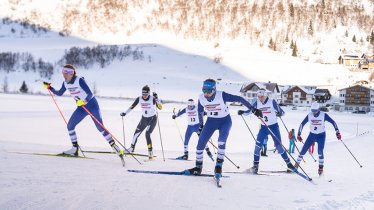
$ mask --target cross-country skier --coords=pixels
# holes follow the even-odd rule
[[[332,124],[335,130],[337,139],[341,141],[341,135],[339,131],[338,127],[334,120],[326,113],[319,111],[319,104],[315,101],[311,106],[311,111],[305,118],[301,123],[298,132],[297,140],[302,141],[301,133],[304,126],[308,121],[310,124],[310,132],[297,159],[295,166],[297,168],[308,149],[316,141],[318,145],[319,165],[318,174],[322,176],[324,164],[324,153],[323,153],[325,142],[326,137],[325,122],[326,121]]]
[[[264,140],[263,144],[261,148],[261,156],[263,156],[267,157],[269,155],[265,154],[267,153],[267,148],[268,136],[266,136]]]
[[[203,165],[203,152],[206,145],[208,141],[215,131],[219,130],[218,145],[218,150],[215,169],[214,168],[215,176],[220,179],[222,172],[222,164],[223,164],[226,146],[226,142],[232,125],[230,114],[226,102],[240,102],[244,105],[257,116],[261,116],[261,112],[257,109],[253,108],[251,104],[243,98],[239,96],[229,94],[223,91],[216,91],[216,81],[212,79],[208,79],[203,82],[202,92],[204,93],[199,96],[198,107],[199,119],[201,123],[204,111],[205,110],[207,114],[207,119],[205,124],[201,132],[196,150],[196,167],[184,171],[187,174],[193,174],[197,175],[201,173]]]
[[[59,96],[63,95],[66,90],[68,90],[70,94],[74,99],[76,101],[77,107],[70,118],[67,125],[68,132],[72,143],[72,148],[62,153],[65,154],[77,156],[79,147],[75,130],[76,125],[82,121],[88,114],[82,107],[83,106],[103,125],[99,104],[85,81],[83,77],[77,76],[75,67],[69,64],[65,64],[62,69],[62,73],[65,80],[62,84],[61,90],[56,90],[52,87],[50,83],[43,82],[43,87],[50,90],[54,94]],[[115,143],[111,135],[94,120],[96,127],[101,133],[108,142],[112,148],[118,155],[122,156],[123,152]]]
[[[294,153],[295,148],[295,144],[296,138],[295,129],[294,131],[293,127],[289,133],[289,151],[290,153]]]
[[[263,120],[266,124],[266,125],[262,123],[259,132],[257,136],[255,148],[254,153],[254,157],[253,166],[249,170],[249,172],[254,173],[258,173],[260,158],[260,150],[264,140],[268,135],[271,135],[276,149],[286,163],[288,168],[292,170],[296,170],[295,169],[288,156],[280,141],[281,141],[281,137],[279,129],[279,126],[277,122],[277,117],[284,116],[284,111],[280,107],[276,101],[267,97],[265,89],[260,89],[257,93],[258,99],[253,105],[253,107],[258,109],[262,111],[263,116]],[[238,114],[247,114],[248,111],[239,110]]]
[[[131,146],[128,150],[130,153],[134,152],[135,148],[138,138],[145,128],[147,133],[145,133],[149,155],[149,159],[153,159],[153,151],[152,144],[151,135],[157,123],[157,112],[156,107],[160,110],[162,109],[162,105],[158,99],[157,93],[153,92],[152,97],[150,94],[150,89],[147,85],[142,88],[142,96],[139,96],[127,110],[128,111],[120,113],[121,116],[125,116],[140,103],[142,111],[142,117],[135,131],[131,145]]]
[[[180,116],[186,113],[186,116],[188,124],[185,134],[184,145],[184,155],[181,156],[176,159],[187,160],[188,158],[188,147],[189,141],[193,133],[196,132],[199,137],[201,131],[199,128],[203,129],[202,128],[203,126],[203,122],[200,122],[198,114],[198,109],[196,105],[195,104],[193,99],[189,99],[187,103],[187,107],[183,109],[177,113],[172,115],[172,119],[175,119]],[[212,154],[209,149],[208,145],[206,145],[205,149],[208,155],[213,159]]]

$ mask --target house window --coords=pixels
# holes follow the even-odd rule
[[[295,94],[295,98],[298,98],[300,96],[296,95]]]
[[[309,104],[309,101],[307,101],[307,104]]]

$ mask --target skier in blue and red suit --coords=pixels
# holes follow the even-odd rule
[[[183,171],[187,174],[193,174],[197,175],[201,174],[203,163],[203,151],[208,141],[215,131],[219,130],[218,143],[218,150],[215,168],[214,171],[216,177],[222,177],[222,165],[223,164],[226,146],[226,142],[232,125],[230,114],[226,102],[239,102],[248,108],[248,111],[252,111],[256,116],[262,116],[262,112],[257,109],[252,107],[250,103],[243,98],[239,96],[229,94],[223,91],[216,91],[216,81],[212,79],[208,79],[203,82],[202,92],[204,93],[199,96],[198,106],[199,118],[201,123],[200,128],[201,132],[196,150],[196,167]],[[202,124],[203,120],[204,109],[207,114],[207,119],[205,125]]]
[[[341,141],[341,135],[339,131],[338,127],[335,121],[326,113],[320,111],[318,102],[314,102],[311,107],[311,111],[304,119],[300,125],[297,138],[300,141],[302,141],[301,133],[303,128],[306,123],[310,122],[310,132],[300,153],[295,164],[295,167],[298,167],[303,157],[309,148],[317,141],[318,147],[319,165],[318,174],[322,176],[324,164],[324,148],[326,137],[325,121],[326,121],[332,124],[335,130],[337,139]]]
[[[60,96],[64,94],[67,89],[76,102],[77,107],[73,113],[67,124],[67,128],[72,144],[72,148],[62,153],[65,154],[76,156],[78,155],[78,145],[77,136],[75,130],[76,125],[80,123],[88,114],[82,107],[83,106],[103,125],[102,119],[98,102],[85,81],[83,77],[76,76],[76,70],[74,66],[70,64],[65,64],[62,69],[62,73],[65,80],[62,84],[61,90],[56,90],[52,87],[50,83],[43,82],[43,87],[50,90],[54,95]],[[93,119],[97,129],[98,129],[113,149],[118,155],[122,155],[123,151],[116,145],[111,135],[99,124]]]

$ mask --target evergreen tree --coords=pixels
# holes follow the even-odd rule
[[[297,57],[297,48],[296,41],[293,46],[294,46],[292,51],[292,55],[293,57]]]
[[[356,42],[356,39],[355,34],[352,39],[353,42]]]
[[[24,80],[23,82],[19,90],[20,90],[21,93],[27,93],[28,92],[28,88]]]
[[[289,5],[289,13],[290,17],[294,17],[294,8],[292,3],[290,4]]]
[[[313,36],[314,33],[312,21],[310,19],[310,22],[308,28],[308,34],[312,36]]]
[[[272,38],[271,38],[269,42],[268,47],[271,49],[273,49],[273,43],[274,45]]]
[[[345,37],[348,37],[348,30],[346,30],[345,35]]]
[[[371,34],[370,39],[370,43],[374,45],[374,31],[372,31]]]

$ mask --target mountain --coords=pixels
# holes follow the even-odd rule
[[[128,45],[133,49],[143,49],[144,61],[114,61],[104,68],[97,64],[81,72],[93,86],[97,86],[99,95],[135,97],[143,85],[152,84],[156,90],[166,92],[170,89],[170,84],[180,84],[185,91],[179,90],[189,98],[188,92],[200,90],[201,82],[207,78],[221,79],[223,88],[237,93],[242,83],[250,81],[270,81],[285,84],[317,85],[328,87],[335,95],[338,89],[360,80],[368,80],[368,72],[355,73],[335,64],[343,49],[353,52],[370,52],[373,46],[367,38],[372,31],[373,13],[373,1],[340,1],[336,2],[314,1],[224,1],[134,1],[130,2],[116,1],[52,1],[46,5],[41,1],[17,1],[0,2],[2,18],[0,41],[3,52],[30,52],[35,58],[53,66],[54,75],[43,79],[39,74],[30,72],[25,75],[19,67],[9,74],[0,72],[0,83],[9,83],[11,91],[18,89],[24,79],[34,92],[42,91],[36,81],[47,80],[57,83],[62,79],[58,74],[64,54],[73,47],[95,47],[99,44],[117,45],[121,47]],[[297,47],[296,57],[292,57],[291,43]],[[351,41],[354,35],[357,42]],[[168,95],[169,100],[176,97]]]

